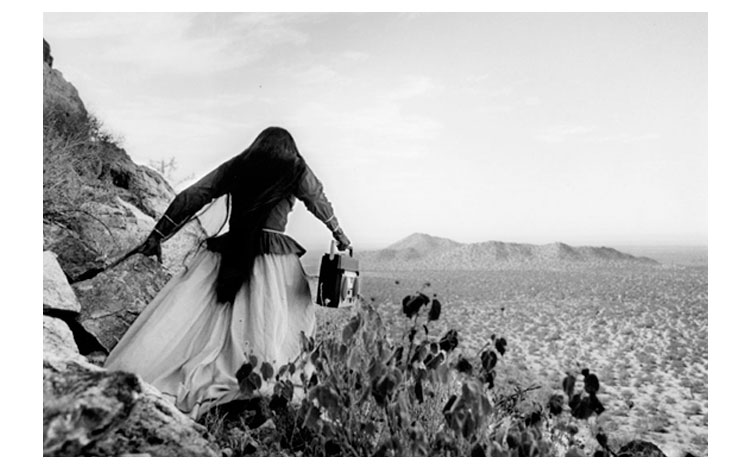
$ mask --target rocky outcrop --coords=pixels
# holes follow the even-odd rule
[[[43,83],[44,109],[45,113],[58,112],[71,121],[81,117],[87,115],[86,109],[75,88],[68,82],[64,78],[61,72],[51,67],[52,60],[48,46],[45,51],[45,59],[50,58],[43,62]]]
[[[113,456],[138,454],[156,456],[217,456],[217,450],[204,436],[205,429],[181,413],[162,394],[132,373],[109,371],[87,363],[84,358],[65,351],[62,346],[46,347],[63,344],[56,340],[47,338],[55,333],[45,327],[45,358],[43,364],[44,387],[43,394],[43,452],[45,456]],[[56,319],[45,319],[45,325]]]
[[[51,49],[46,39],[43,39],[43,63],[47,64],[51,68],[53,64],[53,58],[51,55]]]
[[[43,310],[46,312],[53,312],[68,313],[72,316],[80,312],[81,306],[76,296],[58,262],[55,253],[46,250],[43,254]]]
[[[43,65],[44,83],[44,134],[43,249],[54,251],[65,274],[72,279],[91,269],[103,267],[144,240],[175,195],[173,189],[159,173],[148,167],[135,164],[130,157],[87,111],[75,87],[45,61]],[[205,234],[199,222],[192,222],[163,245],[166,271],[172,274],[179,269],[185,256]],[[50,54],[45,46],[45,58]]]
[[[156,170],[134,163],[125,151],[101,127],[88,113],[74,86],[65,80],[60,72],[51,68],[50,61],[44,60],[44,136],[43,249],[54,252],[64,275],[57,271],[54,277],[55,292],[64,293],[69,305],[62,305],[63,298],[51,299],[59,304],[48,308],[81,312],[74,320],[65,317],[82,351],[110,350],[135,318],[173,274],[182,268],[187,256],[206,235],[198,221],[192,222],[163,244],[164,265],[138,255],[88,281],[72,284],[81,306],[77,307],[64,286],[63,278],[73,281],[86,272],[106,267],[143,241],[176,194],[167,182]],[[49,45],[45,42],[45,59],[50,55]]]
[[[49,45],[44,40],[44,124],[43,245],[44,267],[43,452],[45,456],[91,455],[215,456],[217,450],[203,436],[206,430],[174,407],[169,399],[134,374],[106,370],[90,362],[83,354],[101,363],[104,351],[111,349],[141,311],[178,269],[204,231],[198,223],[193,223],[163,245],[165,261],[164,267],[154,259],[136,255],[88,280],[70,285],[68,281],[91,269],[106,266],[142,241],[175,195],[173,190],[156,171],[134,163],[123,149],[89,115],[75,88],[53,69]]]
[[[117,266],[100,274],[92,279],[75,284],[74,289],[83,306],[77,320],[84,329],[96,338],[99,344],[108,351],[112,349],[132,323],[169,279],[169,275],[161,268],[156,260],[142,255],[135,255]]]
[[[43,249],[55,252],[63,270],[69,278],[74,278],[91,269],[103,267],[144,240],[175,195],[168,183],[155,171],[147,167],[135,165],[122,149],[110,148],[100,152],[89,149],[91,153],[80,156],[86,158],[87,164],[94,164],[96,171],[75,175],[79,178],[76,189],[93,197],[82,197],[74,204],[49,193],[45,199],[49,201],[43,215]],[[206,235],[199,223],[195,221],[190,223],[163,245],[165,269],[172,274],[181,268],[185,255]],[[50,158],[45,164],[45,171],[52,173],[59,171],[55,164],[65,164]]]
[[[49,60],[43,62],[44,80],[44,133],[43,250],[54,252],[62,272],[54,269],[49,255],[45,255],[45,271],[51,273],[45,281],[45,311],[65,319],[83,353],[111,349],[130,324],[173,274],[183,268],[183,262],[205,233],[197,221],[189,223],[179,233],[163,244],[164,265],[138,255],[92,279],[66,287],[65,279],[72,280],[91,270],[104,268],[144,240],[175,195],[166,180],[153,169],[135,164],[128,155],[89,115],[74,86],[67,82],[59,71],[52,69]],[[45,42],[44,59],[50,56],[49,45]],[[65,316],[61,312],[81,312],[78,316]]]
[[[76,455],[109,456],[129,454],[144,454],[158,456],[217,456],[213,445],[202,436],[206,431],[174,407],[165,396],[133,374],[106,370],[91,364],[79,353],[71,331],[63,320],[44,315],[43,324],[44,346],[43,359],[43,451],[45,456],[69,456]]]
[[[43,320],[43,451],[45,456],[104,456],[127,455],[180,456],[217,456],[215,447],[204,438],[205,429],[191,420],[173,406],[168,398],[133,374],[105,370],[90,363],[79,351],[76,336],[69,326],[80,326],[75,319],[62,319],[44,315]],[[103,338],[116,338],[126,321],[98,324],[90,320],[85,325],[97,332],[103,331],[112,335]],[[108,277],[113,292],[124,286],[122,278]],[[133,295],[134,285],[126,285],[127,290],[114,301],[122,301]],[[148,264],[149,260],[137,259],[131,262],[130,270],[144,272],[143,268],[136,267],[139,262]],[[109,327],[118,333],[113,333],[104,327]]]

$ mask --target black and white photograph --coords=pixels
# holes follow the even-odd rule
[[[301,11],[193,12],[43,12],[43,25],[43,398],[43,457],[75,456],[236,457],[705,457],[709,456],[708,335],[708,42],[709,12],[536,11]]]

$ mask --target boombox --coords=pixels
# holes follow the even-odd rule
[[[359,261],[353,257],[353,251],[350,246],[348,252],[336,253],[335,242],[331,241],[330,253],[323,255],[321,261],[316,303],[328,307],[344,307],[353,305],[359,293]]]

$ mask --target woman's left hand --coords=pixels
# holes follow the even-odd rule
[[[351,242],[348,238],[344,233],[342,229],[338,228],[337,230],[332,233],[334,237],[337,242],[337,249],[340,251],[345,251],[351,246]]]

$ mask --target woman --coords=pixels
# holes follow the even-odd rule
[[[263,131],[248,149],[220,166],[177,196],[137,252],[161,257],[160,243],[184,226],[203,206],[227,194],[229,229],[225,234],[207,239],[183,273],[174,276],[135,321],[108,357],[104,367],[137,373],[164,393],[174,398],[177,408],[196,417],[211,406],[233,400],[239,392],[235,373],[251,354],[277,367],[296,359],[301,350],[301,332],[309,337],[315,333],[315,318],[311,295],[299,258],[306,250],[283,233],[296,197],[331,230],[341,251],[351,244],[339,225],[321,184],[299,153],[291,135],[284,129],[272,127]]]

